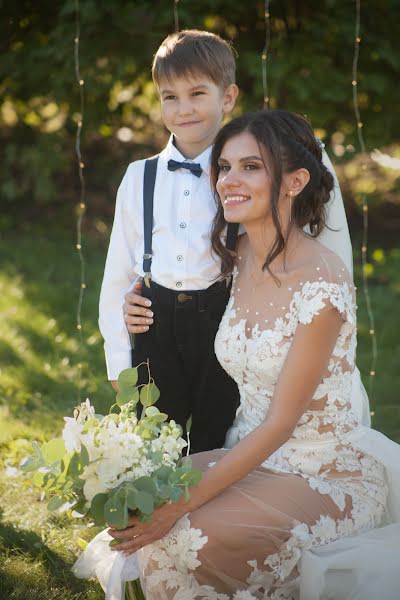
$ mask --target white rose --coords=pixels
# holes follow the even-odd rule
[[[110,488],[114,487],[116,484],[119,476],[124,472],[126,468],[124,464],[118,459],[107,459],[100,461],[97,467],[97,475],[103,486]]]
[[[96,476],[86,479],[83,489],[84,494],[86,499],[91,502],[94,496],[99,493],[103,493],[108,491],[106,487],[102,484]]]

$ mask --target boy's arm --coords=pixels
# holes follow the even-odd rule
[[[122,370],[131,366],[131,348],[128,331],[124,319],[123,307],[125,294],[128,290],[137,276],[134,270],[135,261],[135,247],[136,241],[135,214],[141,205],[140,200],[134,197],[134,191],[133,180],[135,165],[130,165],[118,189],[114,220],[107,256],[100,296],[99,311],[99,327],[104,339],[104,347],[109,381],[115,381]],[[137,177],[144,176],[139,171]]]

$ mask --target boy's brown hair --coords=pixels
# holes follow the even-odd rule
[[[153,81],[158,88],[162,79],[170,80],[176,77],[188,77],[200,74],[206,75],[216,84],[226,89],[230,84],[235,83],[235,58],[233,49],[229,43],[216,34],[198,30],[183,30],[170,35],[162,42],[153,59],[152,70]]]

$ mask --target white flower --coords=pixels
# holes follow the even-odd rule
[[[83,429],[84,425],[76,421],[75,418],[67,417],[63,417],[66,423],[64,427],[62,435],[65,445],[67,452],[71,452],[75,451],[79,452],[81,449],[81,433]]]
[[[83,489],[84,494],[86,499],[91,502],[94,496],[99,493],[103,493],[108,491],[106,487],[102,485],[102,484],[96,476],[86,479]]]
[[[74,411],[74,416],[79,423],[82,423],[95,417],[95,410],[93,406],[92,407],[88,398],[84,401],[86,402],[81,403],[79,407]]]
[[[233,597],[233,600],[254,600],[256,597],[247,590],[240,590],[235,593]]]
[[[120,463],[121,461],[110,459],[104,459],[99,462],[97,468],[97,472],[98,478],[102,486],[106,488],[113,488],[117,483],[118,478],[125,470],[125,465]]]

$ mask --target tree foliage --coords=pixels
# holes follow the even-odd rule
[[[0,192],[3,206],[42,210],[43,204],[56,208],[65,203],[76,203],[78,181],[74,151],[74,139],[80,104],[74,64],[75,0],[46,0],[36,3],[25,0],[16,3],[4,2],[0,27],[3,50],[0,58],[1,88],[1,142],[6,151],[1,166]],[[106,1],[80,0],[80,72],[84,80],[85,104],[83,140],[88,188],[97,211],[110,213],[116,185],[129,161],[159,149],[167,138],[160,118],[157,97],[150,78],[150,66],[153,54],[164,37],[174,29],[173,2],[164,0]],[[285,0],[271,3],[271,40],[267,63],[271,106],[290,109],[308,115],[314,127],[329,145],[334,133],[341,132],[344,148],[357,147],[351,85],[355,30],[355,2],[332,0],[313,1]],[[400,56],[397,50],[399,11],[398,0],[382,0],[379,5],[371,0],[363,0],[362,5],[358,86],[361,114],[368,145],[372,148],[393,142],[400,128],[399,93]],[[236,112],[262,107],[261,53],[264,45],[264,3],[227,0],[181,0],[178,5],[181,28],[195,28],[213,31],[232,41],[237,51],[238,81],[241,91]]]

